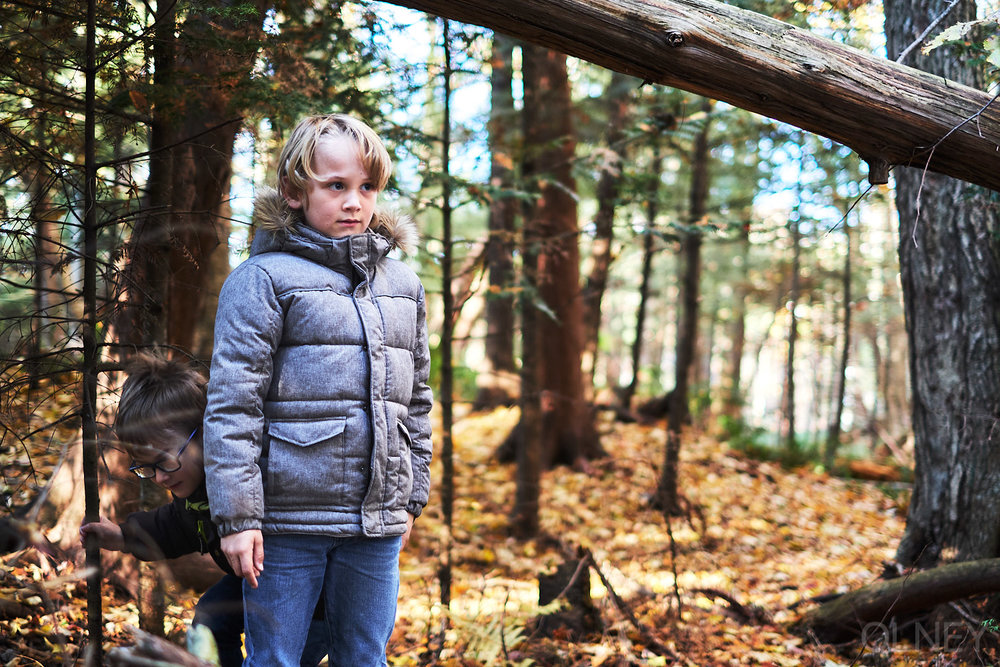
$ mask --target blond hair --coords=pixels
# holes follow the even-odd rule
[[[284,195],[305,196],[308,181],[316,178],[313,163],[317,145],[322,138],[344,136],[351,138],[358,146],[360,161],[376,189],[381,192],[386,186],[391,174],[392,162],[388,152],[381,140],[371,127],[356,118],[344,114],[335,113],[305,117],[297,124],[279,155],[277,170],[279,191]]]
[[[149,353],[141,353],[134,358],[127,367],[128,376],[124,383],[115,418],[114,430],[118,439],[131,454],[136,447],[158,447],[158,443],[168,441],[164,436],[167,432],[185,438],[201,425],[206,405],[206,380],[199,372],[186,364]]]

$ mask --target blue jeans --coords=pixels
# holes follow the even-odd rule
[[[306,644],[312,611],[321,597],[330,639],[330,665],[340,667],[383,667],[387,665],[385,651],[394,626],[399,582],[398,562],[401,540],[399,536],[384,538],[349,537],[343,538],[297,534],[264,535],[264,567],[256,590],[244,584],[247,659],[244,664],[249,667],[297,667]]]
[[[244,629],[244,610],[242,586],[243,579],[231,574],[226,574],[203,594],[196,605],[192,625],[203,625],[209,628],[215,638],[219,653],[220,667],[238,667],[243,664],[242,636]],[[300,662],[300,667],[316,667],[328,653],[329,639],[327,628],[320,609],[314,616],[309,629],[307,643]]]

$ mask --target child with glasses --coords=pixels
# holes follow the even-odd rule
[[[233,270],[220,291],[205,424],[206,471],[213,516],[222,535],[222,547],[236,573],[243,575],[247,612],[247,665],[270,667],[296,665],[305,640],[309,608],[319,600],[325,606],[331,637],[330,664],[369,667],[386,664],[386,646],[394,626],[399,580],[399,552],[428,499],[431,455],[429,356],[423,285],[410,267],[388,254],[396,247],[406,252],[417,242],[413,222],[377,208],[377,194],[386,187],[392,168],[388,152],[372,128],[348,115],[332,114],[304,118],[291,133],[278,159],[277,190],[265,192],[255,203],[255,233],[249,258]]]
[[[220,547],[219,536],[211,520],[206,489],[200,433],[206,401],[206,383],[201,374],[184,364],[147,354],[137,356],[129,368],[116,414],[114,431],[133,460],[129,470],[139,478],[152,480],[172,493],[174,501],[153,510],[129,514],[123,523],[117,525],[106,518],[80,526],[81,538],[95,534],[101,549],[127,552],[144,561],[172,558],[196,552],[209,554],[226,574],[203,594],[197,603],[192,623],[208,627],[217,642],[221,667],[235,667],[243,662],[242,641],[244,618],[241,579],[234,575]],[[325,624],[319,621],[310,632],[310,641],[301,663],[302,667],[315,667],[326,653]]]

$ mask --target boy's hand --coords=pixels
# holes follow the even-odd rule
[[[81,542],[85,544],[87,535],[95,535],[97,539],[99,547],[106,550],[121,551],[124,549],[124,539],[120,526],[112,522],[105,517],[101,517],[98,522],[85,523],[81,525],[80,530]]]
[[[405,548],[409,542],[413,526],[415,519],[414,515],[408,513],[407,518],[407,525],[405,533],[402,536],[401,549]]]
[[[257,577],[261,574],[263,567],[263,542],[261,530],[248,530],[221,537],[221,548],[234,572],[238,576],[245,578],[252,588],[258,588]]]

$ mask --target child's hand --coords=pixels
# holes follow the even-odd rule
[[[221,548],[234,572],[238,576],[245,578],[252,588],[257,588],[257,577],[261,574],[263,567],[263,542],[261,530],[248,530],[221,537]]]
[[[405,533],[402,536],[401,549],[404,549],[407,545],[410,539],[412,529],[415,519],[414,515],[410,514],[407,514],[407,525]]]
[[[101,517],[98,522],[85,523],[81,525],[80,530],[81,542],[85,544],[87,535],[96,535],[99,547],[106,550],[122,551],[124,547],[124,539],[120,526],[112,522],[105,517]]]

